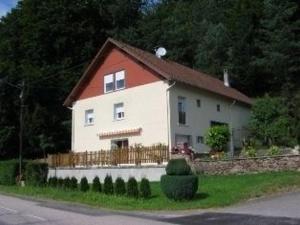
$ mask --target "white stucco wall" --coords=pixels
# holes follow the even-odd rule
[[[198,136],[203,136],[204,138],[206,132],[210,126],[210,122],[214,121],[231,124],[234,129],[239,129],[248,124],[250,113],[250,108],[239,103],[232,105],[233,101],[224,97],[207,92],[206,91],[178,84],[170,89],[170,106],[171,142],[171,146],[175,145],[175,134],[188,135],[192,135],[192,147],[198,152],[205,152],[209,151],[209,147],[204,144],[198,144],[196,138]],[[177,107],[178,100],[178,96],[185,97],[186,101],[187,115],[186,114],[187,121],[187,125],[179,125],[178,120],[178,111]],[[197,108],[197,99],[201,99],[201,107]],[[217,104],[219,104],[221,108],[220,112],[217,111]],[[238,142],[235,142],[235,146],[239,148]]]
[[[99,177],[101,182],[103,182],[107,174],[112,176],[113,181],[118,177],[122,177],[126,182],[131,177],[135,177],[139,181],[144,177],[152,181],[160,181],[160,177],[165,174],[165,166],[144,166],[142,167],[120,167],[98,168],[77,168],[69,169],[63,168],[53,169],[49,169],[48,176],[49,178],[55,176],[59,178],[73,177],[74,176],[79,182],[82,177],[87,177],[89,183],[93,183],[92,182],[95,176]]]
[[[158,143],[167,144],[168,140],[167,129],[167,110],[166,91],[168,84],[163,81],[158,81],[156,82],[110,93],[95,97],[79,100],[73,104],[73,119],[72,150],[76,152],[85,151],[96,151],[102,149],[110,149],[111,145],[111,138],[100,139],[97,134],[105,132],[111,132],[131,129],[142,128],[141,135],[118,138],[112,138],[115,139],[129,138],[129,145],[140,143],[146,146]],[[114,104],[124,102],[125,118],[118,121],[114,120]],[[94,125],[85,126],[85,110],[89,109],[94,109],[95,120]]]

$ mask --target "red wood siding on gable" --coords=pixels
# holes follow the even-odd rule
[[[154,82],[161,80],[158,75],[146,68],[139,64],[133,59],[130,56],[116,48],[113,48],[108,54],[106,58],[103,60],[101,64],[87,84],[85,86],[82,91],[76,99],[83,99],[98,96],[104,94],[104,77],[105,75],[117,72],[121,70],[125,70],[125,89]]]

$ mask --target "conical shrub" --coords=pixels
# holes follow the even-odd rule
[[[138,198],[139,193],[138,189],[138,185],[136,179],[134,177],[130,177],[127,184],[127,194],[129,197]]]
[[[64,180],[63,184],[63,188],[65,189],[69,189],[70,187],[70,185],[71,181],[69,177],[66,177]]]
[[[70,189],[73,190],[77,190],[78,188],[78,183],[77,179],[73,176],[70,181]]]
[[[88,181],[86,177],[83,177],[80,182],[80,191],[85,192],[87,192],[89,190],[89,186]]]
[[[112,178],[110,175],[106,175],[105,180],[104,178],[103,192],[106,194],[112,195],[114,192],[114,190]]]
[[[126,190],[125,181],[120,177],[118,177],[115,182],[115,194],[118,195],[124,195],[126,194]]]
[[[92,191],[97,192],[101,192],[101,185],[100,180],[98,176],[96,176],[93,180],[92,187]]]
[[[142,178],[140,185],[140,193],[141,197],[146,199],[151,197],[151,189],[149,180],[146,178]]]

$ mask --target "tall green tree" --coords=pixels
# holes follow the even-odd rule
[[[19,90],[7,85],[7,81],[18,86],[24,79],[26,86],[25,90],[24,143],[24,155],[28,157],[36,157],[48,153],[68,150],[70,146],[70,110],[63,107],[62,103],[73,86],[78,80],[86,66],[104,42],[110,36],[116,36],[130,26],[134,25],[141,13],[141,8],[145,2],[141,0],[130,1],[126,0],[111,1],[97,0],[76,0],[72,1],[64,0],[51,0],[47,1],[31,0],[22,0],[9,14],[1,18],[0,25],[0,80],[5,78],[6,82],[1,82],[0,101],[0,134],[4,133],[0,139],[0,153],[7,156],[11,153],[9,157],[16,155],[18,146],[19,114]]]

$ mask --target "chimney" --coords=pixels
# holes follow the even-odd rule
[[[229,78],[229,77],[227,69],[224,69],[223,80],[224,78],[224,84],[226,87],[230,87]]]

